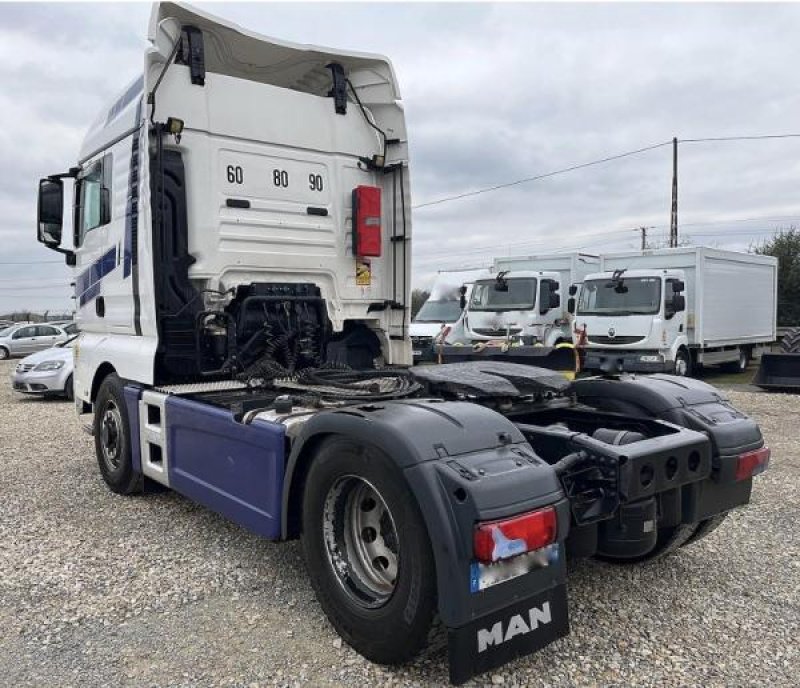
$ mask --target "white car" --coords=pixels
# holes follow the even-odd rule
[[[73,347],[78,335],[76,335],[57,346],[29,355],[18,363],[12,376],[12,386],[15,391],[27,394],[54,395],[62,395],[71,400],[73,399]]]

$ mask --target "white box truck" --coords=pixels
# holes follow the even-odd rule
[[[549,346],[572,341],[571,319],[566,307],[566,299],[561,297],[573,286],[580,283],[586,275],[599,269],[599,258],[594,255],[576,252],[572,253],[496,258],[493,262],[492,275],[476,281],[466,308],[462,338],[462,343],[474,343],[502,339]]]
[[[434,347],[439,338],[462,326],[464,307],[469,298],[473,284],[476,279],[489,277],[491,273],[488,268],[466,268],[454,270],[443,270],[438,272],[429,296],[413,319],[409,327],[409,334],[412,342],[414,363],[435,359]]]
[[[673,372],[679,375],[688,375],[699,366],[723,364],[733,370],[744,370],[751,358],[776,339],[777,259],[767,256],[702,247],[610,253],[600,257],[600,273],[587,275],[577,301],[575,343],[585,345],[584,369],[608,372]]]

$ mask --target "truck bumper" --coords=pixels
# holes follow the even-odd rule
[[[583,370],[598,370],[606,373],[627,372],[654,373],[669,373],[673,371],[674,362],[665,360],[659,353],[643,351],[628,352],[586,349],[582,366]]]

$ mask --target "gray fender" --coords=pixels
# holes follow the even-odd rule
[[[559,541],[566,537],[569,522],[568,507],[556,475],[550,466],[537,457],[516,426],[499,413],[477,404],[434,400],[414,400],[371,403],[315,414],[303,427],[293,444],[287,465],[282,507],[283,538],[292,537],[292,508],[299,496],[293,492],[313,455],[313,448],[320,438],[331,435],[344,436],[380,450],[394,461],[403,473],[423,515],[435,558],[440,617],[447,627],[456,627],[507,605],[510,594],[522,599],[553,585],[563,576],[563,566],[551,566],[537,573],[535,589],[531,589],[531,573],[475,595],[470,592],[473,529],[476,522],[509,516],[556,503],[559,519]]]

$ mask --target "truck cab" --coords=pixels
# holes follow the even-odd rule
[[[440,271],[430,290],[430,294],[410,324],[409,331],[413,349],[413,358],[415,363],[433,360],[437,343],[456,337],[463,340],[463,330],[464,312],[472,291],[474,281],[479,278],[490,276],[489,269],[466,269],[451,271]]]
[[[686,374],[685,362],[679,352],[688,348],[687,330],[688,326],[685,299],[685,276],[683,270],[627,270],[588,274],[579,293],[575,317],[575,333],[576,343],[583,338],[586,349],[585,367],[610,372],[622,371],[635,372],[675,372],[682,375]]]
[[[563,285],[561,275],[554,271],[541,271],[520,270],[498,272],[493,277],[477,280],[474,284],[467,305],[464,321],[464,336],[470,344],[501,339],[511,340],[528,344],[539,344],[550,346],[570,340],[568,316],[561,304],[561,291],[568,289],[569,285]]]

